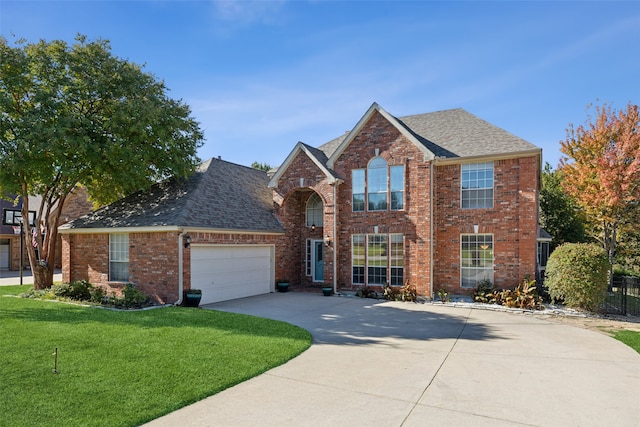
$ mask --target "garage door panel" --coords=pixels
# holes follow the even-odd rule
[[[196,246],[191,249],[191,287],[202,290],[202,304],[222,301],[267,293],[271,291],[272,278],[274,269],[273,264],[273,246]]]

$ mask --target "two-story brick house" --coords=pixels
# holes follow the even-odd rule
[[[162,303],[179,303],[183,289],[201,288],[203,304],[275,291],[275,279],[289,279],[291,290],[314,289],[328,283],[338,291],[353,291],[365,286],[413,284],[421,296],[429,297],[442,287],[455,294],[465,293],[482,280],[489,280],[502,287],[512,287],[527,276],[535,277],[537,243],[541,150],[529,143],[460,109],[396,118],[374,103],[351,131],[315,149],[300,141],[272,175],[214,158],[202,164],[189,180],[167,180],[60,227],[63,243],[63,281],[86,280],[116,292],[130,281]]]
[[[316,149],[299,142],[272,177],[269,185],[273,190],[277,213],[285,230],[285,244],[280,249],[276,272],[305,287],[329,282],[337,291],[355,290],[362,286],[403,285],[408,281],[423,296],[432,296],[440,287],[456,294],[466,293],[484,279],[503,287],[513,287],[526,277],[535,278],[538,223],[538,198],[540,182],[541,149],[461,109],[396,118],[374,103],[351,131]]]

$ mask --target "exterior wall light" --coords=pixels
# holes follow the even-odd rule
[[[192,241],[192,240],[191,236],[187,233],[184,237],[184,248],[189,248]]]
[[[329,235],[327,234],[325,237],[324,242],[327,247],[330,247],[331,245],[331,240]]]

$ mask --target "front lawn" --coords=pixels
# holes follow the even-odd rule
[[[618,331],[613,334],[614,338],[624,343],[634,349],[640,354],[640,332],[633,331],[627,330],[621,330],[623,331]]]
[[[0,426],[48,425],[73,426],[114,426],[139,425],[237,384],[291,359],[311,346],[311,336],[306,330],[283,322],[237,314],[190,308],[170,307],[140,311],[115,311],[47,301],[41,301],[3,296],[25,292],[30,286],[0,287]],[[58,348],[58,373],[54,373],[54,351]]]

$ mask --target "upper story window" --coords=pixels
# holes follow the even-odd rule
[[[390,183],[391,205],[391,210],[402,210],[404,207],[404,166],[400,165],[401,166],[390,166]]]
[[[353,211],[365,211],[365,170],[363,169],[352,170],[352,207]]]
[[[365,211],[365,205],[368,211],[404,210],[404,197],[405,193],[404,184],[404,166],[400,165],[388,166],[387,162],[381,157],[375,157],[369,163],[367,169],[358,169],[352,170],[352,208],[354,212],[359,211]]]
[[[368,211],[378,211],[387,210],[388,200],[388,172],[387,163],[382,157],[376,157],[370,161],[367,169],[368,175],[367,179],[368,195]]]
[[[494,167],[493,162],[485,162],[483,163],[477,163],[463,164],[461,168],[461,207],[464,209],[493,208],[494,182]]]
[[[323,226],[323,203],[321,198],[317,193],[313,193],[307,201],[306,214],[306,223],[307,227],[316,226],[320,227]]]
[[[109,239],[109,281],[116,281],[125,282],[129,280],[129,234],[110,234]]]

